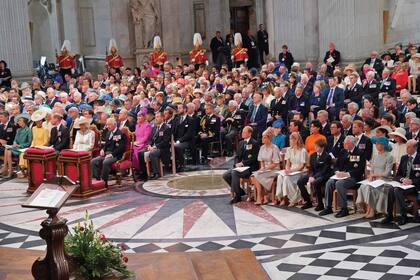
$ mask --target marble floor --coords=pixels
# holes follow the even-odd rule
[[[376,220],[363,220],[359,214],[353,214],[343,219],[335,219],[332,214],[321,218],[312,210],[289,209],[266,205],[259,207],[247,202],[230,205],[227,187],[213,188],[207,191],[200,188],[192,191],[180,189],[171,189],[169,182],[175,177],[167,177],[143,185],[126,180],[121,188],[112,187],[108,192],[88,199],[70,199],[60,211],[60,215],[66,218],[70,228],[83,220],[84,212],[88,211],[93,222],[107,237],[117,242],[123,242],[129,247],[128,252],[184,252],[251,248],[272,279],[420,279],[420,224],[411,223],[400,227],[395,224],[383,226]],[[9,181],[0,181],[0,246],[43,250],[46,244],[37,236],[41,221],[45,218],[45,212],[20,207],[28,197],[25,191],[28,183],[24,180],[14,179]],[[220,176],[221,171],[214,170],[180,174],[176,177],[186,177],[201,174]]]

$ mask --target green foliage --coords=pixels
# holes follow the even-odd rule
[[[121,247],[114,244],[105,238],[106,237],[94,228],[93,222],[89,218],[87,211],[84,218],[84,222],[73,227],[74,233],[68,234],[65,240],[65,252],[70,255],[75,266],[76,274],[86,280],[96,280],[113,275],[125,278],[133,276],[133,273],[128,270],[125,263],[129,260],[127,257],[123,255]]]

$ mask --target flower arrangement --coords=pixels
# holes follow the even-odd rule
[[[129,258],[122,253],[125,250],[124,245],[116,245],[109,241],[104,234],[95,229],[93,223],[89,218],[87,211],[84,218],[84,222],[73,227],[74,232],[68,234],[65,240],[65,251],[71,258],[71,262],[74,267],[76,276],[86,280],[95,280],[104,279],[107,277],[116,276],[125,279],[134,276],[134,274],[128,270],[126,264]]]

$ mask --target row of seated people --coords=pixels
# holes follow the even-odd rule
[[[339,210],[334,217],[341,218],[349,215],[347,204],[347,190],[358,188],[357,204],[363,204],[366,209],[366,218],[372,218],[377,213],[387,214],[382,223],[390,223],[394,217],[394,201],[398,202],[400,216],[397,222],[401,225],[407,223],[407,207],[405,199],[414,197],[413,202],[416,206],[413,215],[416,222],[420,221],[418,213],[417,194],[420,189],[420,156],[417,152],[418,142],[413,139],[406,141],[406,154],[401,157],[395,174],[391,175],[394,160],[390,152],[392,148],[388,139],[384,136],[372,137],[371,141],[374,145],[374,154],[370,160],[365,149],[360,148],[360,139],[355,136],[349,135],[344,138],[342,148],[335,157],[330,151],[327,142],[323,139],[319,139],[314,142],[314,151],[309,157],[301,136],[298,132],[293,132],[290,136],[290,145],[283,154],[272,141],[274,133],[272,128],[267,129],[262,136],[262,145],[252,137],[253,128],[246,126],[242,131],[242,140],[239,145],[234,167],[226,172],[223,177],[231,187],[233,198],[230,203],[240,202],[245,192],[241,187],[240,178],[249,178],[255,189],[256,198],[255,204],[259,205],[269,203],[268,194],[273,193],[272,203],[292,207],[302,201],[302,209],[307,209],[313,207],[313,203],[308,191],[312,191],[316,197],[316,211],[320,211],[319,215],[323,216],[333,213],[333,193],[337,191],[337,202]],[[381,179],[398,181],[403,186],[415,186],[408,188],[400,188],[385,184],[375,188],[368,184],[358,184],[364,179],[371,181]],[[366,162],[369,163],[370,174],[366,176]],[[281,167],[283,155],[286,163]]]

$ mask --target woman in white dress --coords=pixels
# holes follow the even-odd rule
[[[92,151],[93,148],[95,144],[95,133],[89,127],[91,120],[85,117],[82,116],[77,119],[75,125],[74,123],[74,128],[79,128],[79,129],[76,134],[75,140],[73,146],[73,150],[82,151]]]
[[[279,170],[280,156],[280,151],[278,147],[272,143],[272,139],[274,134],[271,127],[263,132],[262,137],[262,142],[263,144],[260,148],[258,156],[258,160],[260,165],[260,169],[254,172],[251,178],[251,183],[255,186],[256,194],[256,205],[267,204],[268,202],[268,198],[266,194],[271,190],[274,180],[277,176],[276,170],[277,172]]]
[[[371,141],[375,144],[377,152],[372,158],[370,163],[371,169],[370,173],[367,179],[371,181],[382,179],[389,179],[391,175],[393,160],[391,153],[392,148],[388,140],[384,135],[379,137],[372,137]],[[367,205],[367,210],[364,217],[369,219],[375,217],[375,212],[380,213],[386,213],[387,211],[388,194],[390,186],[385,184],[375,188],[367,184],[362,184],[358,190],[358,194],[356,203],[358,204]]]
[[[293,172],[306,170],[305,168],[308,156],[307,152],[304,147],[304,144],[302,138],[298,132],[293,132],[290,136],[290,147],[287,148],[285,155],[286,164],[285,166],[284,175],[279,174],[277,178],[277,182],[276,197],[281,201],[279,205],[284,206],[289,202],[289,207],[295,206],[298,201],[301,200],[301,195],[299,189],[297,185],[297,181],[302,174],[300,173],[293,175],[289,174]]]
[[[394,140],[395,143],[393,144],[392,148],[393,148],[391,153],[393,157],[395,165],[397,170],[402,156],[407,154],[406,147],[407,138],[406,137],[406,131],[405,129],[400,127],[401,128],[395,128],[397,129],[393,132],[389,133],[390,138]]]

